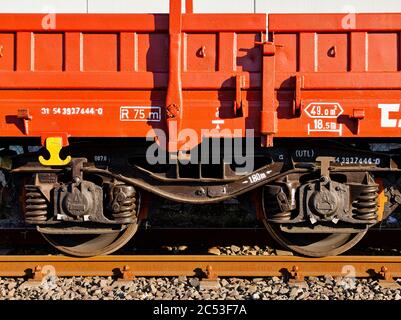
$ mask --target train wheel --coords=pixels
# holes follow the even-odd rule
[[[137,231],[141,221],[146,220],[153,198],[146,192],[139,193],[137,208],[137,215],[134,223],[116,225],[114,229],[96,229],[96,226],[92,229],[82,229],[71,228],[71,233],[67,232],[69,226],[59,226],[58,229],[51,227],[38,227],[38,229],[47,242],[58,250],[68,255],[82,257],[86,257],[111,254],[121,248],[131,240]],[[57,230],[61,230],[64,234],[58,234]],[[83,232],[83,234],[76,234],[77,231]],[[96,234],[96,230],[102,231]],[[85,230],[89,233],[84,234]]]
[[[338,255],[350,249],[358,243],[366,234],[367,230],[356,233],[321,233],[313,234],[303,233],[299,234],[287,233],[281,230],[278,224],[271,224],[265,220],[263,220],[265,227],[274,240],[284,247],[304,256],[316,257],[333,256]]]
[[[257,218],[263,222],[270,236],[279,244],[283,247],[304,256],[315,257],[335,256],[345,252],[353,247],[364,237],[368,230],[366,229],[359,232],[351,233],[290,233],[282,230],[279,223],[270,222],[266,220],[267,214],[267,205],[264,200],[263,191],[257,191],[252,194],[251,200],[256,206]]]
[[[47,231],[42,232],[40,227],[39,230],[44,238],[54,247],[63,253],[74,256],[83,257],[106,255],[116,251],[125,245],[135,234],[138,228],[138,223],[126,225],[119,229],[109,233],[79,234],[54,234]]]

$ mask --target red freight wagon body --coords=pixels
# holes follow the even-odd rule
[[[384,137],[400,135],[398,120],[401,114],[396,113],[399,109],[401,82],[400,65],[401,60],[399,42],[401,26],[399,14],[361,14],[348,18],[349,15],[335,14],[316,15],[307,14],[303,15],[269,15],[269,28],[276,46],[275,65],[275,88],[284,92],[295,92],[297,101],[295,107],[298,116],[294,116],[290,101],[284,93],[278,97],[278,136],[285,137],[303,136],[328,137]],[[349,19],[354,19],[354,25],[349,25]]]
[[[186,15],[181,12],[181,0],[170,0],[170,15],[150,14],[86,15],[62,14],[53,16],[12,14],[0,16],[0,167],[14,179],[7,187],[19,192],[18,203],[23,209],[23,222],[35,225],[52,246],[70,255],[87,256],[111,253],[121,247],[134,235],[141,220],[146,219],[149,209],[159,204],[161,199],[194,204],[215,203],[234,198],[256,213],[272,237],[282,245],[300,254],[314,257],[340,254],[357,244],[372,226],[401,211],[401,55],[400,50],[401,14],[375,14],[269,15],[267,31],[265,14],[192,14],[192,1],[186,0]],[[39,139],[44,148],[29,150]],[[16,154],[14,144],[23,146],[22,154]]]
[[[0,60],[0,117],[8,121],[1,121],[0,136],[45,136],[53,132],[61,132],[73,137],[144,137],[151,128],[166,128],[166,94],[169,77],[169,67],[173,67],[178,55],[169,58],[169,42],[168,15],[75,15],[61,14],[56,16],[56,30],[41,30],[42,15],[1,15],[0,40],[2,47],[2,56]],[[182,17],[180,76],[183,91],[182,116],[182,128],[209,129],[216,127],[211,121],[224,117],[227,128],[245,128],[245,118],[233,117],[233,103],[236,85],[235,78],[237,74],[244,76],[242,90],[253,90],[249,95],[243,94],[243,99],[249,100],[250,117],[247,121],[248,127],[259,126],[261,71],[262,65],[261,50],[254,42],[262,40],[266,22],[265,15],[199,15],[187,14]],[[143,106],[147,117],[151,111],[152,121],[144,121],[130,109],[120,108]],[[21,108],[30,115],[28,120],[18,119]],[[221,116],[215,116],[219,108]]]
[[[56,15],[56,29],[46,30],[42,28],[43,15],[15,15],[3,14],[1,18],[0,31],[1,54],[0,63],[0,116],[7,121],[1,121],[0,135],[6,137],[30,136],[41,137],[57,132],[74,137],[144,137],[151,128],[166,128],[166,93],[169,82],[169,71],[177,75],[178,87],[172,82],[173,91],[182,92],[182,102],[179,128],[204,129],[216,129],[216,119],[221,121],[220,129],[255,129],[256,136],[297,137],[384,137],[398,134],[398,102],[401,85],[399,39],[401,27],[398,14],[357,14],[355,28],[345,30],[342,24],[345,15],[269,15],[269,28],[274,42],[261,45],[265,39],[266,16],[262,14],[182,14],[181,44],[178,48],[182,54],[169,57],[169,19],[167,15]],[[147,122],[135,118],[134,109],[122,110],[125,106],[143,106]],[[237,116],[234,111],[234,103],[241,105],[243,115]],[[173,14],[171,20],[177,19]]]

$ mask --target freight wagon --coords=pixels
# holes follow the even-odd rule
[[[181,0],[170,0],[170,14],[0,14],[0,116],[1,168],[10,182],[5,186],[18,192],[16,203],[26,224],[34,225],[50,244],[67,254],[81,256],[108,254],[120,248],[132,238],[154,202],[161,198],[184,203],[203,204],[220,202],[234,197],[251,206],[268,231],[280,244],[301,255],[322,256],[341,254],[359,242],[370,228],[397,211],[401,201],[400,143],[401,125],[401,57],[400,52],[401,14],[270,14],[266,31],[266,14],[193,14],[192,1],[186,1],[186,13],[182,15]],[[21,145],[24,152],[12,153],[12,145]]]

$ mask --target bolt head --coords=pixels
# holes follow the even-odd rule
[[[203,188],[201,188],[197,190],[196,189],[195,193],[197,196],[201,196],[205,195],[205,190]]]
[[[320,179],[320,182],[324,183],[328,183],[330,180],[330,178],[326,176],[322,176]]]

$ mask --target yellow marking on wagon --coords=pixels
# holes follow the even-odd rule
[[[46,148],[50,154],[50,157],[47,161],[43,156],[39,156],[39,161],[42,165],[47,166],[61,166],[66,165],[71,162],[71,156],[67,156],[65,160],[60,159],[60,152],[63,147],[63,144],[62,137],[48,137],[46,140]]]

